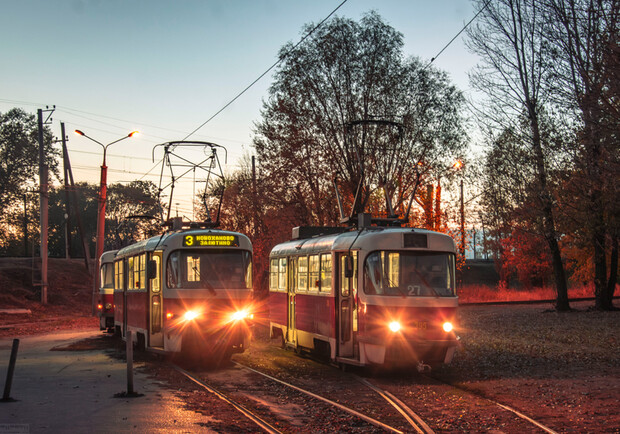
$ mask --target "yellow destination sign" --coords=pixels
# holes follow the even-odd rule
[[[184,236],[183,241],[183,246],[190,247],[202,247],[206,246],[213,247],[238,247],[239,243],[238,236],[234,235],[199,234],[188,235],[190,234]]]

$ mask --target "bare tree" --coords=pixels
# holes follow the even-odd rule
[[[620,170],[618,135],[620,124],[620,2],[616,0],[545,0],[549,25],[545,29],[545,35],[552,45],[550,49],[555,60],[553,69],[549,77],[559,104],[568,111],[575,114],[578,132],[574,154],[575,180],[576,194],[581,200],[577,202],[579,226],[587,231],[594,254],[594,275],[596,307],[605,310],[613,309],[612,298],[617,283],[619,216],[618,174]],[[608,278],[607,267],[609,262],[611,270]]]
[[[481,63],[471,77],[472,85],[489,96],[486,108],[483,112],[484,118],[490,127],[501,133],[507,130],[519,135],[521,141],[528,144],[530,158],[519,163],[532,166],[536,182],[531,185],[537,198],[542,222],[540,229],[551,253],[557,294],[556,309],[560,311],[569,310],[567,283],[559,245],[554,212],[554,203],[549,182],[549,162],[547,155],[549,138],[543,128],[544,108],[549,98],[544,82],[549,66],[543,46],[542,32],[545,26],[539,2],[535,0],[498,0],[493,2],[473,0],[477,7],[483,10],[476,26],[468,28],[468,47],[482,58]]]

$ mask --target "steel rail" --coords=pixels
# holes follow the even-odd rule
[[[558,434],[557,432],[549,428],[533,419],[508,406],[499,403],[492,400],[489,400],[497,405],[497,406],[513,413],[519,417],[529,422],[538,427],[544,431],[550,434]]]
[[[487,397],[466,388],[460,387],[456,385],[436,378],[431,376],[423,375],[427,378],[465,392],[476,396],[498,406],[499,407],[514,414],[518,417],[536,426],[546,432],[550,434],[559,434],[559,433],[522,413],[515,409],[503,404],[501,404],[493,399]]]
[[[434,431],[409,407],[389,392],[385,391],[374,385],[367,380],[355,375],[354,376],[357,381],[361,383],[374,391],[382,397],[400,413],[419,434],[434,434]]]
[[[259,371],[237,362],[232,362],[235,364],[245,369],[263,376],[271,380],[284,385],[297,391],[334,406],[348,413],[360,418],[369,423],[380,428],[390,432],[403,434],[403,432],[397,429],[377,420],[357,411],[343,405],[311,392]]]
[[[175,370],[176,370],[192,381],[232,406],[261,428],[266,432],[272,434],[282,434],[280,431],[244,407],[217,390],[176,365],[172,365]]]

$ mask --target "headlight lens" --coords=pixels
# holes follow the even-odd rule
[[[392,332],[397,332],[400,330],[401,326],[399,322],[395,321],[394,321],[389,324],[389,327]]]
[[[184,318],[185,320],[189,321],[193,320],[199,316],[199,313],[198,313],[194,311],[187,311],[186,313],[185,311]]]
[[[231,319],[234,321],[236,321],[244,319],[250,317],[250,315],[248,311],[246,310],[240,310],[235,312],[231,315]]]
[[[452,323],[448,322],[445,322],[443,325],[443,330],[446,332],[451,332],[453,330],[453,326]]]

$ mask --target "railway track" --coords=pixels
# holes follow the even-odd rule
[[[390,406],[403,416],[408,423],[407,428],[396,427],[355,409],[350,406],[337,402],[326,397],[240,363],[234,362],[235,366],[246,371],[260,376],[279,386],[281,390],[271,393],[278,396],[285,395],[290,397],[291,391],[303,395],[345,414],[366,424],[365,428],[354,422],[353,427],[359,427],[360,432],[367,432],[373,428],[378,432],[389,432],[393,433],[416,432],[423,434],[429,434],[434,432],[417,416],[412,417],[413,412],[403,403],[397,399],[387,400]],[[278,410],[267,412],[263,409],[255,408],[252,400],[235,397],[243,387],[239,387],[235,385],[227,385],[228,391],[224,391],[222,387],[215,386],[209,378],[209,373],[192,373],[173,364],[174,369],[179,372],[206,391],[216,396],[230,405],[264,431],[270,433],[277,433],[282,432],[274,425],[282,425],[282,422],[277,420],[277,415],[284,413]],[[316,417],[311,412],[317,408],[307,400],[303,410],[311,413],[306,416],[310,418]],[[266,398],[262,397],[256,401],[264,403]],[[295,427],[293,423],[290,430],[295,431]],[[241,400],[246,400],[245,404],[240,403]],[[322,428],[330,429],[329,425]],[[274,402],[278,401],[277,396]],[[335,419],[340,420],[336,415]]]
[[[421,374],[421,376],[433,382],[447,386],[457,391],[472,395],[476,398],[487,402],[493,407],[497,407],[512,414],[513,416],[526,423],[539,429],[543,432],[550,434],[558,434],[557,432],[531,417],[509,406],[479,394],[474,391],[446,382],[425,374]],[[379,386],[363,378],[356,376],[359,381],[374,390],[385,399],[389,401],[393,401],[402,402],[395,395],[401,394],[403,391],[397,391],[391,392],[387,390],[399,387],[392,385],[385,385]],[[423,426],[424,422],[413,412],[412,416]],[[433,432],[429,427],[427,431],[423,431],[426,433]],[[404,408],[408,408],[404,403]]]
[[[277,371],[264,372],[253,363],[254,367],[233,361],[233,369],[205,372],[189,372],[175,365],[175,369],[193,382],[233,407],[263,431],[271,433],[312,430],[312,421],[318,414],[339,413],[348,415],[348,420],[339,416],[328,418],[321,427],[339,429],[355,419],[365,427],[359,432],[413,432],[425,434],[462,428],[454,421],[471,418],[480,420],[473,430],[503,426],[491,415],[503,412],[510,413],[499,418],[504,421],[511,420],[508,426],[521,431],[537,430],[551,434],[557,433],[553,429],[512,407],[472,391],[427,375],[417,375],[410,379],[382,377],[367,379],[351,373],[343,373],[323,364],[325,376],[319,375],[313,383],[311,374],[302,379],[285,368]],[[456,416],[459,410],[458,405],[451,407],[450,396],[460,395],[463,401],[487,404],[473,404],[475,414],[463,414]],[[425,388],[433,387],[436,395],[434,403],[424,399],[416,399],[415,395]],[[364,390],[376,398],[364,397]],[[431,408],[440,405],[445,404],[443,409]],[[321,364],[306,359],[305,363]],[[480,414],[488,415],[485,420]],[[323,410],[330,406],[332,410]],[[268,387],[265,382],[273,384]],[[438,419],[437,414],[444,420]],[[239,379],[245,375],[246,379]]]
[[[558,434],[557,432],[530,417],[511,407],[484,396],[462,387],[440,380],[436,378],[427,376],[427,378],[431,378],[435,381],[440,382],[449,386],[455,389],[459,390],[475,395],[480,398],[485,400],[497,406],[502,409],[512,413],[519,418],[526,421],[542,430],[550,434]]]

